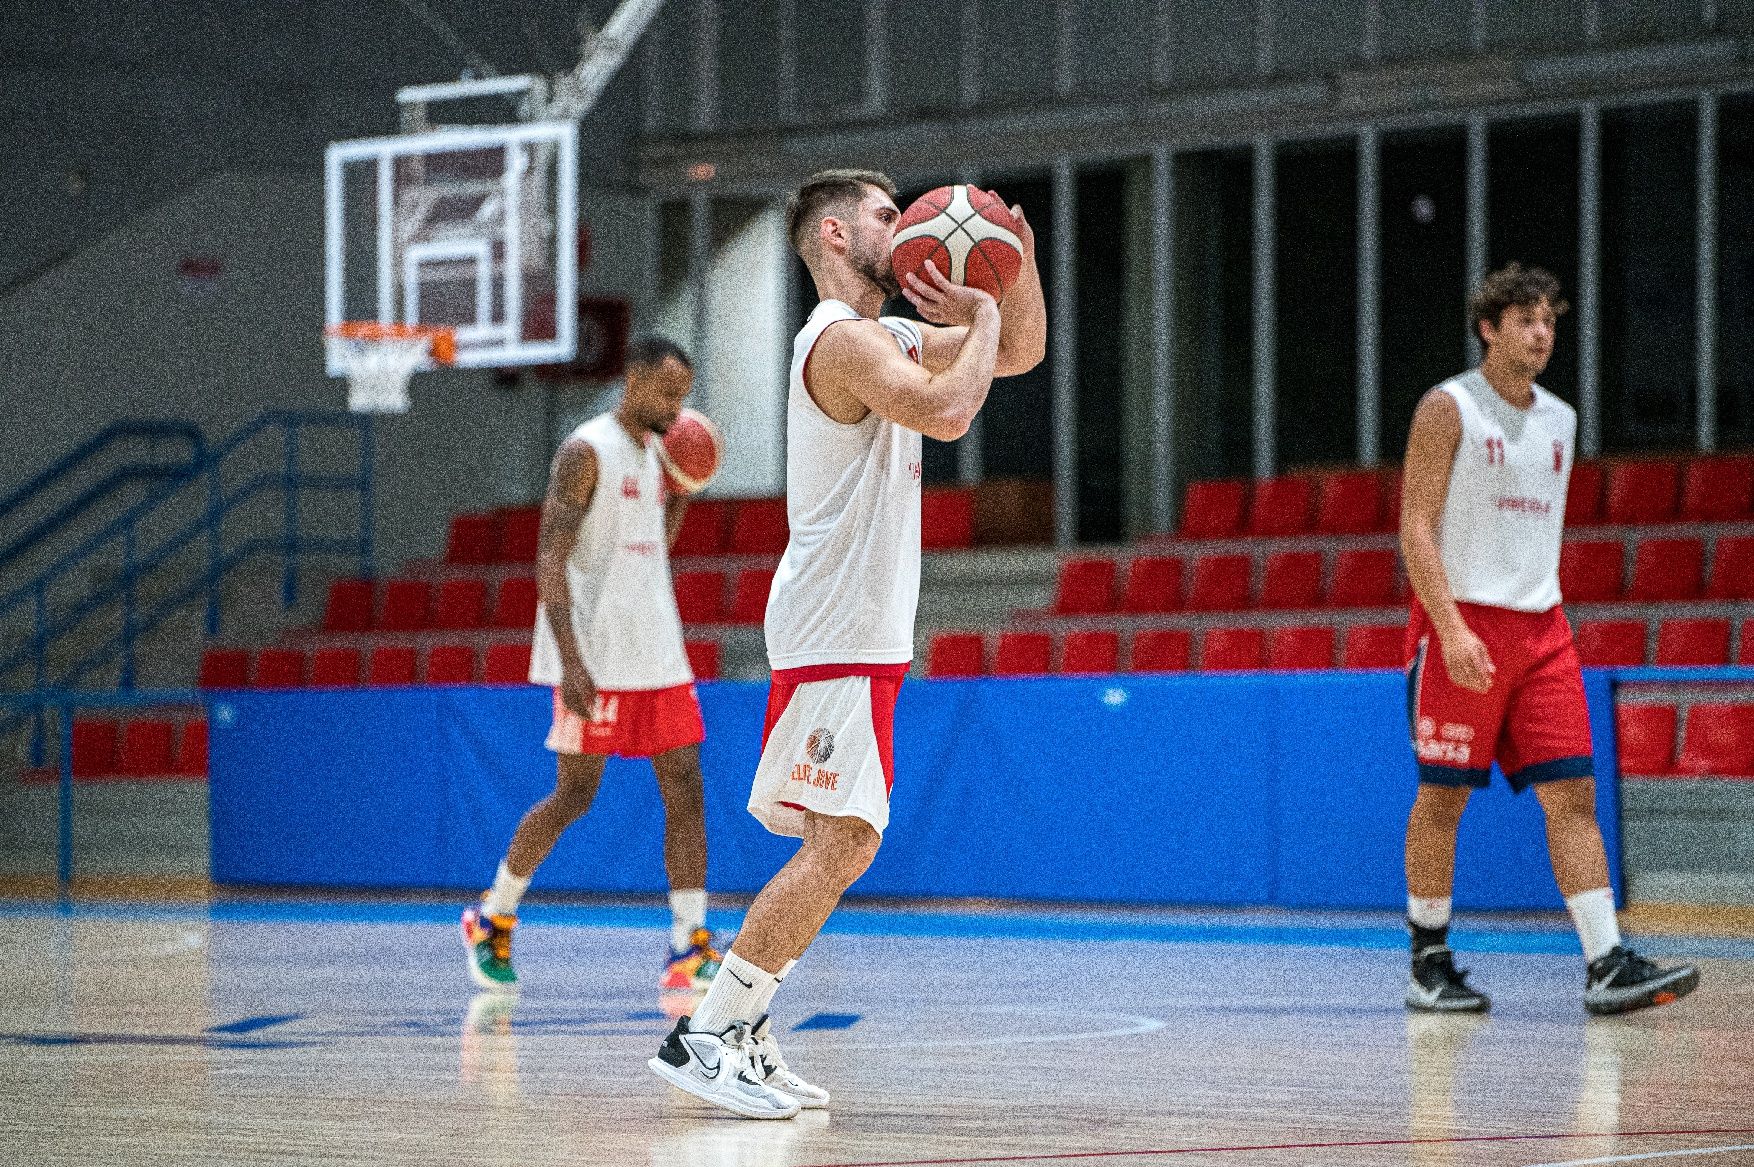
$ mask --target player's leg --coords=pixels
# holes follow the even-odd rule
[[[721,958],[705,925],[707,900],[705,885],[707,854],[704,803],[704,785],[697,744],[670,749],[652,759],[665,814],[664,854],[672,916],[669,960],[660,986],[667,990],[705,989],[718,971]]]

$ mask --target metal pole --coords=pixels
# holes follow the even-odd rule
[[[881,115],[888,106],[887,38],[886,34],[887,12],[887,0],[865,0],[864,22],[865,59],[864,64],[864,107],[868,115]]]
[[[788,123],[795,117],[797,109],[797,88],[798,54],[796,27],[796,0],[777,0],[775,11],[778,30],[775,47],[777,78],[777,104],[781,120]]]
[[[1719,172],[1718,153],[1719,109],[1717,97],[1707,92],[1698,98],[1696,201],[1696,411],[1697,447],[1708,453],[1718,448],[1717,379],[1718,286],[1718,198]]]
[[[70,703],[64,702],[58,705],[60,741],[60,769],[58,787],[57,885],[60,901],[64,907],[70,903],[73,872],[73,743],[72,724],[73,710]]]
[[[136,668],[135,642],[137,617],[134,561],[136,529],[132,523],[123,532],[121,576],[122,590],[122,655],[118,688],[125,690],[134,689]]]
[[[1062,547],[1076,544],[1078,532],[1078,405],[1076,231],[1077,198],[1076,175],[1070,160],[1061,157],[1054,162],[1052,172],[1052,205],[1053,293],[1049,304],[1053,386],[1052,403],[1056,543]]]
[[[1600,333],[1601,113],[1596,103],[1587,103],[1580,109],[1579,188],[1578,387],[1578,454],[1591,458],[1600,453],[1602,420],[1600,377],[1601,337]]]
[[[1055,94],[1060,97],[1070,96],[1076,89],[1077,76],[1076,61],[1077,29],[1077,5],[1061,2],[1054,5],[1056,19],[1053,68]]]
[[[1272,477],[1277,463],[1276,440],[1276,184],[1275,145],[1270,138],[1256,138],[1253,149],[1253,407],[1254,473],[1257,478]]]
[[[38,579],[33,590],[34,625],[33,636],[34,689],[40,695],[47,687],[48,618],[46,594],[46,580]],[[46,709],[39,702],[34,709],[31,745],[31,763],[34,768],[45,765],[46,735]]]
[[[711,320],[709,300],[709,281],[712,252],[712,203],[705,191],[696,191],[690,195],[688,274],[691,296],[691,352],[698,368],[711,370],[712,362],[708,349],[708,336]],[[702,383],[697,391],[702,400],[696,407],[704,409],[712,393]],[[710,376],[700,380],[710,381]]]
[[[695,77],[696,98],[692,114],[695,130],[704,132],[714,129],[718,120],[718,93],[717,54],[719,35],[719,0],[696,0],[694,73]]]
[[[979,0],[960,0],[959,17],[959,101],[964,108],[972,108],[979,105],[981,91],[980,72],[981,21]]]
[[[1488,239],[1488,147],[1487,124],[1483,116],[1470,117],[1467,126],[1466,153],[1466,286],[1464,296],[1470,296],[1486,275]],[[1469,363],[1478,364],[1482,357],[1481,342],[1471,323],[1467,329],[1468,339],[1467,348]]]
[[[205,614],[205,630],[209,637],[217,636],[220,629],[220,603],[219,578],[221,571],[222,547],[221,541],[222,499],[219,459],[213,456],[208,463],[206,478],[207,484],[207,528],[208,562]]]
[[[297,487],[299,475],[299,465],[296,423],[288,421],[286,425],[285,452],[285,467],[282,480],[284,525],[283,548],[283,607],[290,610],[297,602],[297,541],[299,521]]]
[[[374,574],[375,540],[375,418],[367,413],[360,422],[360,507],[361,521],[360,544],[360,578],[372,578]]]
[[[1162,148],[1152,153],[1150,165],[1151,279],[1151,342],[1150,453],[1151,457],[1150,514],[1153,531],[1172,530],[1177,472],[1175,418],[1176,395],[1174,258],[1176,243],[1174,155]]]
[[[1373,467],[1381,462],[1380,306],[1381,302],[1381,148],[1379,132],[1372,126],[1360,130],[1357,146],[1357,305],[1356,332],[1357,452],[1360,463]]]

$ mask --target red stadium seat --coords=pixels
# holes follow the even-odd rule
[[[1618,541],[1566,542],[1562,543],[1559,568],[1559,582],[1564,601],[1578,603],[1615,601],[1622,597],[1624,569],[1624,545]]]
[[[1043,632],[1009,630],[1001,632],[992,670],[994,676],[1040,675],[1049,673],[1052,643],[1050,634]]]
[[[1713,702],[1698,702],[1689,707],[1675,771],[1682,774],[1728,777],[1754,777],[1754,704],[1736,704]]]
[[[244,649],[210,648],[203,652],[199,672],[198,686],[203,689],[245,688],[249,684],[250,653]]]
[[[1130,562],[1119,610],[1129,613],[1157,613],[1173,611],[1181,607],[1183,564],[1178,557],[1140,556]]]
[[[390,631],[417,631],[431,627],[432,590],[429,581],[418,579],[391,579],[384,584],[382,605],[377,622],[377,628]]]
[[[1262,667],[1265,653],[1264,632],[1257,628],[1212,628],[1204,635],[1201,646],[1200,669],[1207,671],[1228,671],[1258,669]]]
[[[1575,631],[1575,644],[1581,663],[1586,666],[1603,667],[1644,665],[1647,658],[1647,626],[1641,620],[1603,620],[1579,623]]]
[[[1342,652],[1342,667],[1348,669],[1402,669],[1405,665],[1406,628],[1402,625],[1351,626],[1345,633]]]
[[[116,774],[118,770],[120,728],[116,720],[76,717],[72,720],[72,771],[75,778],[106,777]]]
[[[707,680],[719,678],[721,670],[721,646],[717,640],[690,640],[685,642],[685,649],[691,670],[697,680]]]
[[[1306,551],[1277,553],[1267,557],[1259,605],[1263,608],[1283,609],[1317,608],[1321,599],[1323,567],[1321,553]]]
[[[442,629],[471,629],[483,626],[487,597],[487,582],[479,578],[453,578],[444,580],[440,587],[433,626]]]
[[[1197,611],[1224,611],[1244,609],[1250,606],[1252,586],[1252,558],[1247,555],[1209,555],[1195,560],[1192,583],[1186,603],[1187,609]]]
[[[500,584],[491,619],[492,626],[496,628],[533,629],[538,605],[538,590],[534,576],[515,576],[505,578]]]
[[[541,511],[539,505],[507,509],[500,512],[499,539],[495,561],[507,564],[528,564],[536,561],[540,540]]]
[[[499,543],[499,517],[492,514],[465,514],[454,516],[450,523],[444,559],[446,563],[462,565],[485,565],[493,562]]]
[[[1617,752],[1620,772],[1630,775],[1663,775],[1671,772],[1674,761],[1677,720],[1677,710],[1673,705],[1620,703],[1615,708]]]
[[[1185,671],[1189,669],[1192,655],[1192,639],[1189,631],[1178,629],[1154,629],[1139,631],[1132,639],[1130,659],[1130,671],[1139,673]]]
[[[1399,603],[1397,592],[1397,561],[1395,552],[1387,549],[1351,549],[1340,551],[1336,556],[1334,573],[1326,599],[1327,606],[1337,608],[1360,607],[1389,607]]]
[[[718,623],[724,621],[726,581],[723,573],[715,571],[676,572],[673,581],[680,617],[685,624],[703,624]]]
[[[174,725],[169,721],[153,719],[135,719],[126,723],[122,730],[118,760],[118,773],[135,777],[172,775],[175,771],[174,744]]]
[[[1633,525],[1659,523],[1671,520],[1675,516],[1680,476],[1680,464],[1671,460],[1648,460],[1616,463],[1609,467],[1606,475],[1605,520],[1611,524]]]
[[[1401,470],[1397,469],[1387,473],[1384,484],[1383,525],[1385,531],[1396,532],[1400,527],[1403,498],[1403,475]]]
[[[375,597],[375,582],[368,579],[340,579],[331,583],[325,608],[323,628],[328,631],[364,631],[372,628]]]
[[[959,549],[973,546],[975,510],[973,489],[965,487],[936,487],[923,490],[921,498],[921,529],[923,549]]]
[[[417,653],[413,647],[400,645],[381,645],[373,649],[369,658],[367,684],[371,686],[402,686],[415,684]]]
[[[1704,544],[1701,539],[1646,539],[1638,545],[1634,558],[1632,583],[1627,595],[1628,600],[1648,602],[1692,600],[1700,596],[1703,580]]]
[[[1329,669],[1333,667],[1335,655],[1335,630],[1328,626],[1275,627],[1269,634],[1268,643],[1267,668],[1281,670]]]
[[[1184,539],[1206,539],[1230,537],[1240,533],[1248,496],[1248,482],[1239,479],[1194,482],[1187,486],[1179,536]]]
[[[532,646],[528,641],[492,644],[486,650],[482,680],[486,685],[516,685],[529,683]]]
[[[985,674],[985,652],[984,637],[979,632],[940,632],[933,635],[929,644],[927,676],[932,677],[977,677]]]
[[[336,688],[358,687],[361,682],[362,657],[359,649],[348,647],[326,647],[315,650],[312,661],[310,683],[313,687]]]
[[[1602,522],[1602,499],[1604,474],[1600,464],[1592,462],[1574,462],[1568,485],[1564,526],[1595,526]]]
[[[763,622],[775,572],[770,567],[740,570],[733,584],[731,604],[726,617],[727,622],[735,624],[759,624]]]
[[[1331,534],[1357,534],[1375,532],[1381,525],[1382,497],[1382,475],[1375,470],[1359,470],[1328,474],[1321,480],[1315,528],[1317,532]]]
[[[1727,664],[1729,658],[1731,621],[1724,619],[1671,619],[1662,621],[1659,627],[1655,663],[1661,666],[1711,666]]]
[[[257,654],[252,674],[251,686],[258,689],[276,689],[301,688],[307,685],[307,661],[305,653],[299,649],[285,648],[264,648]]]
[[[789,527],[785,500],[781,498],[743,499],[736,503],[731,525],[728,551],[737,554],[781,555],[785,550],[789,537]]]
[[[1119,655],[1119,633],[1109,630],[1080,630],[1068,633],[1063,641],[1059,672],[1066,674],[1105,674],[1117,671]]]
[[[1736,664],[1745,666],[1754,665],[1754,617],[1742,621],[1739,636],[1739,647],[1736,658]]]
[[[1733,600],[1754,600],[1754,536],[1722,537],[1715,542],[1710,575],[1704,595],[1710,599]]]
[[[1060,614],[1093,614],[1113,611],[1117,568],[1113,559],[1097,558],[1072,558],[1061,563],[1053,611]]]
[[[672,557],[721,555],[726,551],[731,507],[726,501],[713,499],[694,499],[688,505],[671,551]]]
[[[203,719],[184,722],[179,736],[173,773],[187,777],[206,777],[208,770],[209,731],[207,722]]]
[[[474,646],[468,644],[448,643],[434,646],[427,655],[425,684],[469,684],[475,681],[476,653]]]
[[[1748,519],[1754,508],[1754,457],[1706,457],[1689,462],[1683,474],[1681,492],[1680,518],[1690,521],[1735,521]]]
[[[1285,536],[1303,534],[1311,529],[1314,500],[1314,481],[1307,476],[1289,475],[1258,481],[1254,487],[1246,528],[1248,534],[1256,536]]]

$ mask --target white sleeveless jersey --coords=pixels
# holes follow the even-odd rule
[[[568,439],[586,441],[597,454],[597,483],[567,566],[573,624],[585,666],[598,688],[611,691],[652,690],[690,683],[693,679],[684,648],[681,625],[670,578],[661,471],[654,449],[636,444],[612,413],[605,413],[579,426]],[[563,665],[545,610],[538,608],[530,674],[532,683],[556,686],[561,683]]]
[[[920,490],[922,443],[920,434],[872,413],[856,424],[841,424],[825,415],[806,390],[804,374],[813,347],[829,325],[861,318],[842,301],[819,302],[794,342],[788,401],[786,498],[791,537],[771,587],[764,629],[770,664],[775,671],[817,665],[902,664],[911,661],[920,576]],[[909,358],[919,362],[922,336],[913,321],[885,316],[879,321]]]
[[[1576,413],[1568,404],[1536,385],[1532,406],[1522,410],[1505,401],[1476,369],[1438,386],[1456,401],[1463,428],[1452,468],[1438,539],[1442,560],[1456,600],[1521,611],[1543,612],[1561,603],[1558,569],[1568,483],[1574,455]]]

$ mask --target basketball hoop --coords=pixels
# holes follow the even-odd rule
[[[325,329],[331,361],[342,366],[349,383],[348,404],[350,411],[368,413],[402,413],[410,409],[409,382],[414,372],[437,365],[450,365],[456,356],[455,335],[451,328],[418,325],[386,324],[375,321],[349,321]]]

